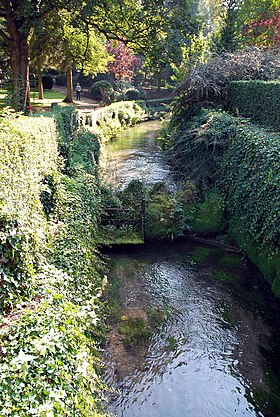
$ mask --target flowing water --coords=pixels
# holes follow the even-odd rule
[[[101,149],[101,165],[105,180],[115,185],[122,187],[126,186],[131,180],[136,179],[143,180],[145,184],[149,186],[163,180],[169,189],[174,187],[174,183],[168,167],[163,161],[162,153],[159,146],[156,142],[156,138],[160,128],[160,121],[149,121],[137,125],[122,133],[117,140],[112,141],[103,145]]]
[[[105,354],[107,383],[115,388],[109,395],[109,408],[112,414],[121,417],[231,417],[252,416],[277,417],[280,413],[280,306],[262,277],[249,261],[217,250],[198,246],[191,242],[182,240],[172,243],[158,243],[135,247],[121,248],[110,253],[111,263],[109,278],[115,290],[115,315]],[[171,177],[154,142],[153,123],[147,125],[148,132],[138,132],[146,126],[138,126],[125,133],[118,143],[110,145],[114,151],[111,156],[121,167],[119,180],[124,184],[127,180],[126,172],[135,179],[136,166],[142,167],[139,161],[135,162],[131,154],[138,155],[145,167],[147,182]],[[154,330],[147,341],[132,343],[129,348],[124,346],[124,335],[120,333],[121,325],[129,320],[137,320]],[[152,150],[146,145],[152,143]],[[155,167],[156,173],[149,172]]]

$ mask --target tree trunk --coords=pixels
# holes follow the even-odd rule
[[[40,68],[38,68],[38,86],[39,96],[38,98],[42,100],[44,98],[43,95],[44,93],[42,79],[42,69]]]
[[[6,9],[7,19],[7,27],[9,35],[10,62],[12,73],[12,106],[17,110],[27,110],[30,103],[29,65],[28,31],[27,33],[24,29],[24,20],[17,16],[10,2],[5,0],[4,3]]]
[[[67,67],[67,95],[65,99],[62,101],[68,103],[72,103],[73,101],[72,93],[73,87],[72,67],[72,66],[70,63]]]

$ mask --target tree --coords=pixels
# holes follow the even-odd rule
[[[249,18],[244,19],[244,24],[242,33],[244,43],[257,45],[261,46],[272,47],[280,47],[280,6],[273,2],[266,2],[266,7],[259,7],[259,13],[253,15]]]
[[[148,39],[152,31],[156,29],[156,24],[151,31],[151,23],[158,24],[159,20],[155,11],[158,5],[162,9],[163,0],[154,0],[138,2],[132,2],[128,0],[117,0],[95,1],[87,2],[71,0],[41,0],[40,2],[31,0],[0,0],[0,35],[4,40],[8,46],[10,53],[10,66],[12,71],[13,85],[14,92],[19,91],[20,98],[18,103],[21,110],[26,108],[30,102],[29,72],[29,38],[32,30],[37,27],[41,27],[44,19],[52,12],[58,12],[62,10],[69,12],[75,17],[77,23],[84,22],[90,27],[94,28],[96,31],[110,39],[124,40],[125,43],[132,42],[139,45],[145,46],[144,39]]]
[[[126,46],[123,42],[118,41],[115,46],[110,41],[107,45],[107,50],[109,54],[113,57],[113,61],[108,64],[108,69],[110,73],[114,74],[115,78],[119,81],[129,80],[130,81],[133,79],[135,71],[141,64],[141,60],[137,56],[132,53],[131,49]]]

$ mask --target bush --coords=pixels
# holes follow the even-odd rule
[[[273,125],[279,128],[280,122],[280,81],[255,81],[238,81],[230,83],[229,90],[229,99],[231,107],[236,111],[240,112],[241,115],[252,118],[253,120],[261,122],[267,125]]]
[[[54,80],[53,82],[53,77],[49,74],[45,75],[43,75],[42,80],[43,88],[49,90],[51,90],[53,88]]]
[[[43,117],[32,118],[21,116],[0,119],[1,130],[0,163],[1,201],[0,212],[0,255],[3,260],[1,264],[2,281],[0,295],[0,310],[6,309],[13,306],[22,298],[30,297],[34,291],[32,281],[39,266],[39,262],[44,248],[44,237],[47,232],[47,225],[41,200],[42,192],[47,192],[48,186],[43,180],[49,176],[54,178],[58,177],[58,169],[57,134],[54,120]]]
[[[196,204],[194,209],[192,211],[192,219],[190,223],[191,229],[193,231],[205,235],[217,234],[218,232],[222,232],[224,229],[226,224],[225,217],[225,199],[223,195],[217,190],[212,190],[207,193],[205,198],[203,202]]]
[[[122,129],[133,125],[142,120],[144,120],[146,115],[144,110],[136,103],[131,101],[125,101],[123,102],[118,102],[94,111],[91,116],[91,118],[86,117],[85,120],[86,123],[91,125],[94,132],[99,136],[100,140],[104,141],[108,141],[115,137]]]
[[[131,89],[126,91],[125,95],[128,100],[138,100],[140,97],[140,92],[136,89]]]
[[[174,166],[183,174],[185,178],[193,180],[198,187],[204,192],[210,187],[214,186],[221,174],[221,161],[230,139],[236,135],[238,124],[236,118],[230,115],[225,112],[203,109],[199,114],[190,120],[184,118],[184,114],[182,114],[182,120],[180,125],[175,124],[173,130],[172,127],[173,120],[171,120],[169,127],[163,135],[161,141],[170,151],[167,150],[167,155],[170,162]]]
[[[166,132],[168,138],[164,140],[164,144],[168,147],[169,157],[183,176],[188,178],[192,176],[203,193],[215,186],[225,197],[225,207],[230,229],[238,244],[251,259],[260,269],[264,275],[273,285],[273,289],[279,293],[279,285],[273,282],[279,275],[280,264],[275,261],[279,253],[280,209],[280,178],[279,174],[280,158],[280,133],[271,131],[252,124],[248,120],[235,117],[223,112],[202,110],[199,115],[188,121],[184,120],[182,111],[180,124],[173,119]],[[192,224],[193,229],[201,232],[207,224],[207,212],[214,224],[223,226],[222,218],[223,204],[221,199],[220,211],[213,213],[217,204],[211,200],[203,202],[200,208],[202,221],[195,220]],[[198,210],[198,217],[201,217]]]
[[[93,99],[98,100],[104,101],[106,103],[110,103],[113,99],[114,94],[114,90],[109,81],[103,80],[104,81],[99,81],[95,83],[91,86],[91,94],[93,98]]]

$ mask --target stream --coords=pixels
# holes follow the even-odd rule
[[[280,413],[280,303],[272,294],[269,286],[255,267],[240,255],[231,254],[182,239],[174,242],[149,243],[141,246],[128,246],[108,250],[111,261],[108,279],[115,291],[112,323],[105,352],[106,383],[113,388],[108,394],[110,412],[117,417],[231,417],[252,416],[277,417]],[[156,143],[157,122],[148,122],[129,129],[117,141],[108,144],[103,154],[103,168],[110,182],[124,186],[133,178],[142,178],[148,185],[162,180],[172,188],[172,177],[163,160],[162,154]],[[121,329],[124,323],[141,323],[143,335],[148,328],[150,332],[145,340],[125,346],[125,337]],[[115,168],[110,170],[110,162]]]

